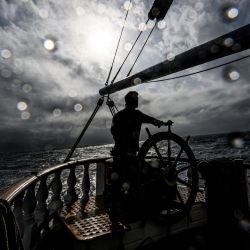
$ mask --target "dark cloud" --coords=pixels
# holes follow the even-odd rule
[[[104,86],[112,60],[125,12],[123,8],[124,1],[75,1],[27,1],[1,1],[0,18],[0,110],[1,114],[0,133],[0,151],[40,150],[62,147],[67,148],[71,147],[94,109],[99,98],[98,90]],[[141,109],[148,114],[164,120],[171,118],[175,121],[174,130],[182,134],[201,134],[239,130],[250,130],[248,97],[250,93],[249,80],[249,59],[229,66],[238,70],[240,77],[236,82],[225,77],[224,68],[186,78],[160,83],[142,85],[132,89],[139,92]],[[223,5],[221,1],[174,1],[165,19],[166,28],[156,28],[133,71],[138,71],[166,59],[170,53],[177,55],[181,52],[249,23],[249,1],[238,1],[240,15],[229,23],[223,20],[221,12]],[[138,33],[138,26],[147,19],[147,13],[153,1],[135,1],[133,5],[110,79],[114,76],[127,52],[124,48],[125,43],[133,43]],[[104,103],[80,145],[100,144],[113,142],[110,133],[111,115],[105,103]],[[124,78],[144,41],[140,39],[136,49],[129,58],[117,79]],[[124,106],[124,96],[129,90],[111,95],[120,111]],[[55,49],[45,50],[44,43],[47,38],[55,42]],[[114,38],[114,46],[102,47],[105,43],[110,38]],[[218,62],[212,62],[194,69],[194,70],[216,65]],[[27,108],[23,110],[17,109],[20,102],[27,103]],[[89,39],[98,33],[102,33],[96,41]],[[81,111],[75,111],[75,104],[83,106]],[[7,56],[1,54],[7,49]],[[143,129],[142,138],[146,136]],[[154,132],[158,130],[154,128],[150,128]],[[106,36],[101,32],[108,32]],[[146,32],[142,35],[145,39]],[[226,62],[222,58],[220,62]]]

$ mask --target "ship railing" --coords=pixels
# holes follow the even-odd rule
[[[17,222],[20,234],[23,244],[25,250],[36,249],[38,245],[47,234],[55,216],[64,206],[68,206],[79,199],[83,201],[93,194],[97,195],[103,192],[105,183],[104,176],[105,171],[104,166],[105,161],[111,157],[103,157],[101,158],[95,158],[72,161],[51,167],[26,177],[9,188],[0,194],[0,199],[6,200],[10,205]]]

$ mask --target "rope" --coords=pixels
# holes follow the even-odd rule
[[[245,59],[249,57],[250,57],[250,55],[246,55],[248,56],[241,57],[239,58],[225,63],[212,67],[202,70],[187,74],[183,75],[170,78],[163,79],[157,80],[146,81],[147,83],[154,82],[166,81],[176,79],[185,77],[193,75],[207,71],[221,67],[232,63],[235,62]]]
[[[105,85],[106,87],[108,84],[108,82],[110,78],[111,73],[113,68],[114,62],[116,57],[120,42],[123,32],[126,22],[127,18],[130,8],[129,7],[126,13],[125,19],[123,25],[120,35],[116,48],[112,63],[110,69]],[[131,1],[133,0],[130,0],[130,3],[129,3],[131,6]]]
[[[82,131],[78,137],[76,141],[71,149],[69,153],[65,159],[64,162],[68,162],[72,155],[73,155],[74,151],[76,148],[81,139],[85,133],[90,124],[94,118],[97,112],[103,103],[103,99],[105,98],[101,97],[98,101],[96,106],[92,114],[86,124]]]
[[[135,60],[135,61],[128,73],[127,76],[128,77],[133,69],[133,68],[142,52],[145,46],[151,35],[153,31],[156,26],[157,22],[156,21],[148,36],[139,53],[136,59]]]
[[[113,84],[115,80],[123,66],[127,59],[134,47],[136,43],[141,35],[143,31],[144,30],[140,31],[140,32],[132,46],[131,50],[130,50],[122,63],[116,74],[113,79],[112,78],[111,84]],[[147,22],[148,24],[149,19],[147,20],[145,25],[147,25]]]

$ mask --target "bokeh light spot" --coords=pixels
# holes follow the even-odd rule
[[[68,92],[69,97],[73,98],[77,96],[77,92],[74,90],[70,90],[69,93]]]
[[[133,81],[134,85],[137,85],[142,83],[142,82],[140,78],[135,78]]]
[[[235,70],[231,70],[228,74],[229,79],[233,81],[235,81],[239,79],[240,77],[240,73],[239,72]]]
[[[30,112],[26,111],[25,111],[21,113],[21,118],[22,120],[26,120],[30,118],[31,116]]]
[[[157,27],[160,29],[164,29],[166,26],[166,22],[163,20],[162,20],[157,23]]]
[[[22,88],[25,93],[29,93],[32,89],[32,86],[29,84],[24,84]]]
[[[53,110],[53,116],[55,117],[57,117],[61,116],[62,113],[61,109],[57,108]]]
[[[83,16],[85,13],[85,11],[83,7],[79,6],[77,7],[76,8],[76,14],[79,16]]]
[[[239,9],[236,7],[231,7],[227,9],[225,15],[226,13],[226,17],[231,20],[232,20],[238,17],[239,13]]]
[[[1,52],[1,56],[5,59],[7,59],[11,57],[12,56],[12,52],[8,49],[3,49]]]
[[[1,76],[4,78],[10,78],[12,73],[11,72],[9,69],[2,69],[1,72]]]
[[[229,38],[231,37],[227,38],[226,38],[223,43],[225,45],[223,46],[230,47],[234,44],[234,42],[233,38]]]
[[[132,44],[129,42],[128,42],[124,44],[124,48],[128,53],[132,48]]]
[[[49,51],[54,51],[56,48],[56,42],[52,39],[47,39],[43,42],[45,43],[43,44],[45,49]]]
[[[174,61],[175,59],[175,54],[171,52],[167,54],[167,60],[170,61]]]
[[[132,7],[132,3],[129,2],[131,1],[125,1],[124,6],[125,11],[126,10],[130,10]]]
[[[74,105],[74,109],[76,112],[80,112],[83,108],[81,104],[78,103]]]
[[[27,103],[23,101],[21,101],[17,103],[17,109],[21,111],[23,111],[27,109],[28,107]]]
[[[39,16],[43,19],[47,19],[49,17],[49,13],[48,10],[44,9],[40,9],[38,13],[39,13]]]
[[[147,27],[146,23],[142,22],[144,23],[140,23],[139,25],[139,29],[140,31],[144,31],[148,28]]]

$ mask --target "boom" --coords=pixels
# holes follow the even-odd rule
[[[196,66],[205,63],[242,51],[246,50],[250,48],[250,24],[247,25],[212,40],[193,48],[187,51],[176,56],[173,61],[166,60],[131,76],[119,81],[114,83],[99,90],[100,95],[104,95],[114,93],[123,89],[131,87],[152,80],[171,74]],[[230,44],[226,41],[233,41],[233,45],[229,46]]]

